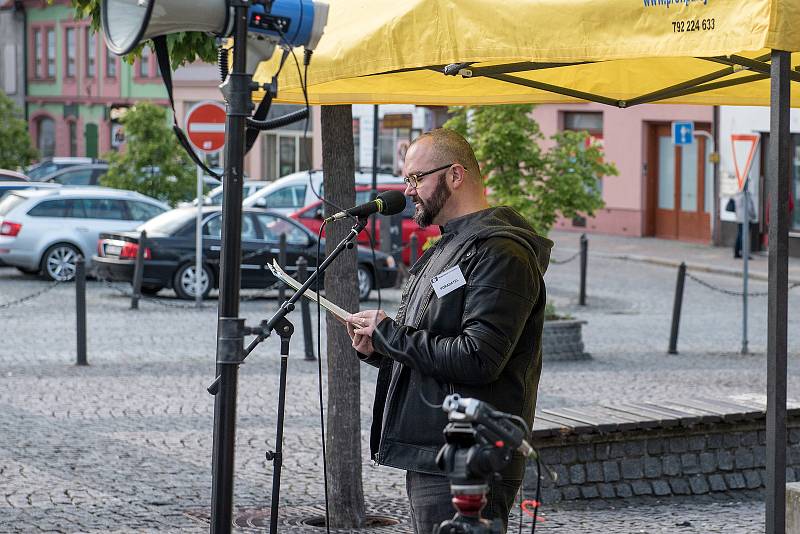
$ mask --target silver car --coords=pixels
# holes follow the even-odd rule
[[[170,209],[168,205],[136,192],[97,187],[75,187],[50,190],[23,190],[10,193],[0,201],[0,262],[13,266],[26,273],[42,273],[46,279],[64,281],[74,278],[77,257],[81,256],[86,259],[87,268],[96,249],[100,232],[113,232],[133,230],[143,222]]]

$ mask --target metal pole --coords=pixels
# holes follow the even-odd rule
[[[230,533],[232,526],[236,414],[238,371],[243,353],[243,320],[238,319],[240,281],[243,168],[246,118],[250,116],[252,106],[251,91],[252,77],[246,71],[247,16],[248,3],[236,3],[234,9],[234,26],[233,67],[222,87],[227,103],[223,216],[216,366],[218,385],[215,397],[212,463],[212,488],[211,533]]]
[[[373,135],[372,158],[372,188],[371,197],[375,197],[377,194],[377,176],[379,164],[379,105],[373,105]],[[374,242],[378,240],[378,237],[376,227],[376,215],[371,215],[371,234]]]
[[[282,233],[279,238],[279,257],[278,261],[281,269],[286,270],[287,266],[287,237],[285,233]],[[279,290],[278,301],[278,307],[285,301],[285,294],[286,284],[282,282],[279,282],[278,292]]]
[[[683,296],[686,273],[686,264],[682,262],[679,267],[677,277],[672,318],[671,331],[669,345],[668,354],[678,354],[677,346],[679,327]]]
[[[197,165],[197,184],[196,188],[197,196],[196,226],[195,247],[195,300],[196,306],[200,307],[202,303],[201,277],[203,272],[202,267],[202,228],[201,228],[203,204],[203,171],[201,167]]]
[[[314,361],[315,359],[311,326],[310,308],[308,299],[304,298],[301,301],[301,310],[303,331],[305,351],[305,360]],[[307,279],[307,268],[308,262],[302,255],[297,262],[297,279],[302,285]]]
[[[76,327],[77,347],[77,358],[76,365],[83,366],[88,365],[87,358],[86,325],[86,280],[85,261],[82,257],[78,257],[76,264],[76,311],[77,323]]]
[[[790,115],[789,111],[790,93],[790,52],[773,50],[771,54],[771,107],[767,186],[770,204],[768,287],[767,406],[766,429],[767,438],[766,528],[766,534],[783,534],[785,530],[786,437],[787,354],[788,274],[788,208],[789,182],[791,178],[790,157]]]
[[[139,239],[139,244],[135,261],[134,268],[133,285],[131,305],[131,309],[138,309],[139,301],[141,297],[141,288],[143,276],[143,271],[144,267],[143,263],[146,246],[146,231],[143,230],[140,234]]]
[[[749,208],[749,193],[748,189],[749,179],[745,177],[743,189],[743,201],[744,205],[743,210],[742,234],[743,280],[743,298],[742,331],[742,337],[741,354],[748,354],[748,330],[747,326],[748,312],[748,293],[749,271],[750,241],[750,226],[749,221],[750,217]]]
[[[587,272],[588,250],[588,240],[585,233],[580,236],[580,282],[579,305],[584,306],[586,305],[586,280]]]

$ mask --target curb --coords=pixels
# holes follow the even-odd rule
[[[609,253],[599,252],[590,253],[590,257],[593,255],[597,257],[643,263],[676,268],[683,262],[659,257]],[[740,279],[742,278],[742,272],[738,270],[721,267],[716,267],[704,264],[688,262],[684,262],[689,271],[703,272],[733,277]],[[750,271],[749,278],[753,280],[768,282],[769,278],[767,274]],[[800,278],[788,277],[788,284],[796,283],[800,284]],[[563,251],[571,251],[572,249],[565,249]]]

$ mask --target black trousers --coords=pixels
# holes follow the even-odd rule
[[[406,484],[411,510],[411,518],[415,534],[431,534],[435,526],[448,519],[452,519],[456,512],[451,502],[452,497],[448,477],[441,475],[432,475],[407,471]],[[503,480],[493,482],[487,495],[487,504],[480,515],[484,518],[491,520],[497,518],[501,519],[503,523],[503,530],[506,531],[508,524],[508,515],[513,505],[522,480]]]

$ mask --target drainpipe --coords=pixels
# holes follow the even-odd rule
[[[712,231],[712,243],[718,247],[721,243],[720,199],[719,197],[720,187],[719,182],[720,178],[719,174],[719,154],[717,154],[717,160],[713,165],[713,213],[711,217]],[[719,106],[713,106],[712,133],[715,147],[720,147],[719,136],[719,123],[720,113]]]

